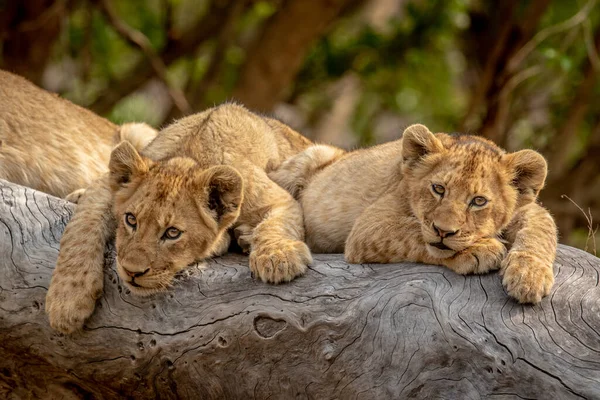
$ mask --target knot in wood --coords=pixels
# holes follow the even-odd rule
[[[279,332],[283,330],[287,326],[287,322],[283,320],[272,318],[268,316],[259,316],[254,319],[254,328],[258,335],[263,338],[271,338]]]

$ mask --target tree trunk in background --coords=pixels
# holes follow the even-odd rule
[[[509,128],[507,124],[510,104],[510,93],[502,93],[506,85],[517,71],[506,68],[514,56],[534,35],[539,21],[550,3],[550,0],[531,0],[521,19],[516,16],[519,1],[512,1],[500,2],[502,8],[498,11],[502,16],[497,19],[505,22],[498,28],[496,38],[492,41],[493,45],[490,55],[487,59],[480,80],[473,93],[469,108],[463,122],[462,130],[474,130],[483,136],[492,140],[502,146],[506,145],[506,134]],[[469,126],[469,122],[481,104],[485,104],[486,108],[484,112],[480,126]]]
[[[254,43],[249,47],[246,61],[242,68],[238,83],[231,96],[254,110],[265,112],[270,111],[276,103],[280,101],[301,67],[304,60],[311,46],[324,32],[332,21],[347,7],[362,0],[286,0],[280,9],[266,24],[262,32]]]
[[[24,1],[9,0],[0,2],[0,38],[2,46],[1,67],[4,69],[22,76],[39,85],[45,68],[52,51],[54,43],[60,34],[62,17],[67,7],[67,0],[40,0]]]
[[[552,141],[551,149],[548,153],[548,161],[552,168],[550,172],[552,180],[562,180],[568,170],[568,157],[571,152],[573,144],[578,137],[578,131],[587,113],[594,92],[595,84],[600,73],[593,65],[587,56],[581,69],[583,72],[583,79],[576,90],[565,120]],[[600,52],[600,25],[594,35],[594,44],[596,52]]]
[[[579,130],[588,112],[593,95],[599,72],[587,57],[581,67],[583,71],[583,79],[574,92],[571,104],[564,120],[551,142],[550,149],[546,152],[550,168],[547,187],[541,194],[541,198],[553,211],[560,232],[570,233],[576,225],[584,226],[588,224],[583,214],[569,201],[560,197],[565,193],[587,212],[589,208],[593,216],[599,217],[598,211],[599,207],[597,198],[598,188],[598,156],[600,149],[600,120],[592,130],[591,140],[586,150],[574,165],[569,165],[569,156],[579,136]],[[596,51],[600,51],[600,26],[594,33],[594,44]],[[569,238],[565,237],[568,243]]]

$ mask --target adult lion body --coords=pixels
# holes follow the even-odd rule
[[[65,197],[75,190],[89,186],[96,179],[108,170],[108,163],[111,150],[116,141],[123,139],[131,140],[136,147],[141,148],[156,134],[153,129],[145,125],[135,124],[135,130],[138,135],[129,137],[130,123],[120,127],[93,113],[34,85],[22,77],[0,70],[0,178],[60,197]]]
[[[549,291],[553,283],[553,265],[557,243],[556,226],[550,214],[535,201],[543,186],[547,171],[546,163],[542,156],[530,149],[508,154],[491,142],[479,137],[464,135],[433,134],[423,125],[413,125],[405,131],[402,139],[371,148],[348,153],[328,146],[313,146],[287,161],[269,176],[300,199],[304,211],[307,243],[314,252],[344,252],[347,260],[354,263],[375,262],[382,263],[411,261],[442,265],[462,274],[483,273],[500,268],[504,276],[503,283],[510,294],[521,302],[539,302]],[[504,241],[511,248],[507,256]]]
[[[309,248],[303,243],[304,231],[300,206],[290,195],[267,177],[267,172],[276,168],[286,159],[309,146],[311,142],[280,122],[253,114],[241,106],[226,104],[180,120],[163,130],[140,154],[125,142],[119,145],[111,155],[109,176],[99,181],[86,191],[62,237],[60,252],[47,297],[46,307],[52,327],[64,332],[71,332],[81,327],[85,319],[93,312],[95,301],[102,291],[104,252],[105,244],[116,230],[117,264],[119,275],[132,292],[140,294],[152,293],[169,285],[175,273],[193,262],[226,251],[229,243],[228,228],[242,227],[242,238],[250,245],[250,268],[262,281],[277,282],[289,280],[304,272],[311,259]]]

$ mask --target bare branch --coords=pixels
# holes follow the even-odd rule
[[[113,28],[128,42],[141,50],[150,63],[156,75],[168,88],[168,92],[174,103],[182,113],[186,113],[190,112],[191,108],[184,94],[181,90],[170,83],[167,76],[167,67],[163,61],[153,48],[148,38],[141,32],[132,28],[119,18],[112,7],[109,0],[100,0],[101,9],[104,14]]]
[[[36,18],[34,20],[26,21],[22,23],[17,27],[16,31],[21,33],[24,32],[34,31],[41,28],[54,18],[65,12],[67,6],[68,0],[58,0],[51,6]]]
[[[511,60],[508,65],[508,69],[511,71],[515,71],[524,60],[542,41],[551,36],[573,28],[582,23],[587,19],[597,0],[591,0],[572,17],[562,22],[539,31],[529,42],[522,47],[519,51]]]
[[[212,1],[210,7],[205,16],[196,25],[180,36],[175,39],[170,37],[166,45],[158,55],[163,62],[167,66],[181,57],[193,51],[207,40],[213,37],[215,31],[219,29],[228,14],[228,11],[231,1]],[[100,114],[104,114],[111,110],[114,105],[122,98],[140,88],[154,76],[154,72],[152,66],[147,63],[142,61],[132,68],[129,74],[109,82],[106,89],[88,108]]]
[[[600,58],[597,50],[595,44],[594,36],[592,30],[592,25],[589,19],[586,19],[583,25],[583,31],[585,44],[589,60],[591,64],[596,71],[600,71]]]
[[[235,27],[241,15],[247,6],[248,0],[238,0],[235,4],[230,7],[230,11],[225,20],[222,24],[208,68],[198,84],[190,77],[185,89],[186,97],[190,99],[192,111],[201,109],[205,107],[205,94],[219,77],[225,56],[226,51],[235,39]],[[171,106],[164,119],[163,123],[185,115]]]

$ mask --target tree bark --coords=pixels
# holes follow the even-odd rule
[[[338,255],[317,255],[307,275],[284,285],[267,285],[251,279],[245,256],[230,255],[209,261],[206,269],[191,268],[168,292],[146,298],[134,297],[123,287],[114,269],[112,251],[107,252],[104,296],[82,332],[68,337],[52,332],[44,312],[45,295],[57,256],[60,237],[74,207],[59,199],[0,180],[0,398],[265,398],[475,398],[497,396],[504,398],[600,398],[600,290],[598,282],[600,259],[578,250],[560,245],[555,267],[556,283],[552,293],[537,306],[521,306],[506,296],[498,275],[460,276],[444,268],[417,264],[349,265]]]
[[[248,57],[242,68],[238,84],[234,90],[232,97],[252,109],[262,112],[269,112],[282,98],[301,67],[307,53],[316,39],[320,37],[330,24],[347,6],[361,2],[361,0],[316,0],[310,1],[286,0],[279,11],[269,20],[261,34],[248,51]]]

